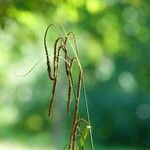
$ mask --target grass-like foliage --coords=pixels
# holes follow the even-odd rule
[[[47,28],[45,32],[44,39],[44,44],[46,56],[47,64],[47,70],[50,81],[51,80],[52,84],[51,99],[49,105],[48,115],[51,116],[53,107],[53,105],[55,98],[56,88],[58,80],[58,74],[59,64],[60,58],[64,60],[65,66],[64,64],[66,74],[64,75],[67,77],[68,83],[68,93],[66,107],[68,114],[70,114],[70,110],[71,100],[73,96],[74,102],[74,107],[73,114],[71,114],[73,119],[72,122],[72,128],[70,132],[70,137],[69,141],[67,145],[64,149],[68,148],[68,150],[73,150],[77,149],[80,150],[84,150],[84,147],[86,139],[88,134],[90,134],[91,149],[93,150],[94,149],[92,136],[90,120],[88,107],[87,102],[86,92],[85,90],[84,75],[83,68],[82,68],[78,54],[78,51],[75,36],[73,32],[66,33],[63,27],[62,29],[63,33],[64,31],[64,35],[57,38],[55,41],[54,45],[53,64],[51,64],[48,52],[47,43],[47,34],[49,30],[52,26],[54,26],[60,31],[62,30],[61,29],[56,26],[57,25],[51,24],[47,27]],[[79,102],[82,86],[84,92],[83,92],[85,100],[87,115],[87,120],[85,119],[79,118]],[[76,89],[75,87],[75,83],[73,77],[72,70],[75,63],[77,64],[78,68],[78,79]],[[78,128],[80,128],[80,125],[85,126],[83,130],[78,133]],[[69,51],[73,51],[73,56],[69,56]],[[61,51],[63,51],[64,55],[60,57]],[[67,44],[71,44],[70,45],[71,48],[68,48]],[[71,39],[73,39],[73,44],[71,40]]]

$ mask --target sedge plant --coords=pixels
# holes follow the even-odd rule
[[[65,76],[67,77],[68,82],[68,86],[66,107],[67,113],[72,115],[72,121],[72,125],[69,138],[68,143],[64,148],[63,150],[67,149],[68,150],[85,150],[85,144],[87,140],[88,134],[90,138],[90,144],[91,150],[94,150],[94,147],[92,133],[90,118],[88,105],[87,98],[84,75],[84,71],[79,58],[77,45],[76,40],[76,38],[73,32],[66,33],[65,29],[62,26],[62,29],[57,26],[53,24],[50,24],[47,28],[44,35],[44,48],[46,56],[46,62],[48,75],[49,79],[52,83],[51,97],[50,100],[48,108],[48,116],[50,116],[51,118],[53,106],[56,94],[56,88],[58,81],[58,72],[60,64],[60,59],[64,61]],[[48,52],[47,43],[47,35],[49,30],[52,26],[56,27],[60,34],[61,30],[64,34],[59,36],[54,42],[53,55],[53,62],[50,61],[50,57]],[[79,117],[79,106],[81,90],[83,90],[82,94],[83,93],[86,111],[87,117],[86,119],[82,118]],[[75,85],[75,83],[72,72],[74,63],[78,66],[78,75],[77,73],[78,79],[77,84]],[[15,73],[18,76],[23,77],[29,74],[38,64],[43,58],[41,58],[28,72],[23,75],[19,75]],[[74,109],[72,114],[70,112],[71,101],[72,97],[74,100],[74,105],[73,109]],[[71,57],[69,54],[70,50],[71,52],[72,50],[73,54]],[[79,133],[78,129],[81,129],[80,126],[84,126],[80,132]],[[68,48],[67,44],[69,44],[71,48]],[[65,53],[63,54],[65,55],[61,56],[61,52]],[[73,44],[71,40],[71,39],[73,39]]]
[[[44,39],[44,45],[46,57],[47,67],[48,76],[52,84],[51,97],[49,105],[48,114],[50,117],[52,114],[53,104],[55,99],[56,93],[56,88],[58,81],[58,72],[60,64],[60,59],[63,59],[65,64],[64,66],[65,72],[65,76],[67,77],[68,83],[68,92],[67,96],[66,109],[68,113],[69,115],[70,113],[70,109],[71,101],[72,97],[74,100],[74,104],[72,116],[72,125],[68,142],[64,149],[73,150],[82,150],[86,149],[84,148],[88,135],[90,136],[90,140],[91,150],[94,150],[93,140],[91,127],[90,118],[87,99],[86,90],[85,86],[84,71],[79,58],[77,45],[76,40],[76,38],[73,32],[66,33],[65,29],[64,28],[60,28],[53,24],[50,24],[47,28],[45,32]],[[63,30],[63,35],[59,34],[61,35],[55,40],[53,51],[53,62],[50,62],[50,60],[47,45],[47,36],[49,29],[53,26],[57,28],[59,32]],[[87,120],[79,117],[79,106],[81,91],[81,89],[83,89],[83,93],[86,109],[87,116]],[[72,72],[73,68],[73,64],[77,64],[78,68],[78,79],[77,84],[75,89],[75,82],[73,78],[73,74]],[[78,133],[78,129],[81,125],[83,126],[84,124],[84,128],[81,129],[84,130],[79,132],[81,133]],[[69,56],[69,51],[73,51],[73,56]],[[71,48],[68,48],[67,44],[69,44]],[[61,57],[61,52],[65,54]],[[73,39],[73,42],[70,40]]]

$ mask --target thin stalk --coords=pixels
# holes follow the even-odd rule
[[[87,99],[86,89],[85,84],[84,77],[84,73],[83,76],[82,80],[83,86],[83,90],[85,103],[87,116],[90,127],[91,125],[90,116],[89,111]],[[78,63],[80,69],[83,70],[83,69],[80,62],[77,52],[76,48],[74,48],[74,46],[72,44],[69,38],[68,37],[69,40],[68,40],[71,47],[74,53]],[[90,136],[91,150],[94,150],[93,138],[92,134],[92,130],[90,130]],[[62,27],[63,30],[66,36],[67,36],[67,34],[64,28]]]
[[[85,84],[84,73],[83,76],[82,80],[83,86],[83,90],[85,103],[87,116],[88,121],[90,126],[91,126],[91,122],[90,117],[88,104],[86,90]],[[92,133],[92,129],[90,129],[90,140],[91,146],[91,150],[94,150],[93,138]]]

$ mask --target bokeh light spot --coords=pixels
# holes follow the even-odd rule
[[[17,94],[18,98],[23,101],[29,101],[32,97],[33,94],[31,88],[29,86],[25,85],[25,86],[20,87]]]
[[[115,69],[115,65],[112,59],[108,58],[109,57],[106,57],[102,58],[102,59],[97,67],[95,75],[96,75],[96,78],[102,81],[106,81],[106,80],[110,79],[110,78],[112,75]]]
[[[150,106],[147,104],[140,104],[137,108],[136,113],[138,118],[143,119],[148,119],[150,116]]]
[[[75,7],[80,7],[84,5],[84,0],[71,0],[73,1],[68,0],[68,2],[72,3]]]
[[[124,29],[126,34],[130,36],[132,36],[137,35],[140,29],[140,27],[138,23],[134,22],[128,22],[130,23],[126,23]]]
[[[118,80],[120,85],[124,91],[129,92],[134,92],[137,88],[137,83],[133,75],[131,74],[133,73],[127,72],[122,72],[119,76]]]
[[[38,115],[34,115],[32,116],[28,118],[27,117],[26,123],[27,127],[31,130],[33,131],[37,131],[41,130],[43,126],[43,122],[42,118]]]
[[[7,125],[11,125],[17,122],[19,117],[19,113],[17,109],[18,108],[14,108],[16,107],[10,105],[10,106],[0,108],[0,126]]]
[[[58,9],[57,7],[56,14],[54,17],[55,22],[60,22],[62,25],[62,22],[65,22],[70,21],[75,23],[76,22],[79,20],[79,15],[76,7],[72,7],[71,5],[67,4],[63,5],[61,5]]]
[[[126,21],[136,22],[135,21],[137,20],[138,16],[138,11],[133,7],[126,7],[123,12],[123,16]]]
[[[96,13],[100,11],[103,11],[106,7],[106,2],[103,0],[99,1],[101,0],[87,0],[86,3],[87,10],[91,13]]]
[[[150,30],[149,29],[145,27],[141,27],[139,33],[138,31],[138,35],[137,35],[139,40],[142,42],[148,42],[146,41],[150,40]]]

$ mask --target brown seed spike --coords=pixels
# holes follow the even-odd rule
[[[54,59],[53,64],[54,62],[54,69],[53,67],[54,71],[54,78],[56,76],[56,72],[58,67],[59,55],[61,48],[62,50],[64,46],[62,44],[65,42],[63,38],[61,37],[60,37],[56,39],[54,46]],[[58,45],[59,43],[60,41],[60,45]]]
[[[63,48],[63,50],[65,54],[64,58],[65,60],[65,67],[66,73],[68,80],[68,92],[67,107],[67,112],[70,113],[70,105],[71,101],[72,89],[72,85],[73,87],[71,80],[70,73],[71,75],[71,68],[69,64],[67,63],[69,58],[69,60],[72,60],[68,57],[67,52],[66,45],[64,45]],[[65,40],[64,44],[66,44],[67,38],[65,38]]]
[[[60,39],[61,38],[57,38],[54,45],[54,53],[53,66],[54,78],[56,77],[56,69],[57,63],[56,65],[57,61],[57,59],[58,55],[57,57],[58,53],[57,51],[59,51],[57,49],[58,43]]]
[[[56,88],[57,80],[57,75],[59,63],[59,52],[61,48],[62,47],[58,47],[58,51],[57,49],[58,41],[62,38],[58,38],[55,42],[54,47],[54,74],[53,72],[54,76],[53,74],[54,77],[53,84],[51,100],[49,106],[48,114],[50,117],[51,113],[53,104]]]
[[[76,58],[74,56],[71,60],[70,65],[69,67],[69,64],[67,69],[68,73],[67,78],[68,76],[68,83],[69,81],[68,85],[69,83],[68,90],[68,94],[67,107],[67,111],[69,114],[70,110],[71,98],[73,86],[72,73],[72,67],[73,63]]]
[[[59,52],[56,53],[56,58],[54,68],[54,74],[55,74],[53,82],[52,95],[49,107],[49,117],[51,114],[51,112],[53,104],[55,94],[57,81],[58,74],[59,60],[59,55],[60,51],[62,48],[62,46],[60,46],[59,45],[58,50],[55,50]]]
[[[56,88],[57,79],[53,80],[52,96],[51,99],[49,106],[48,115],[51,116],[51,113],[54,99]]]
[[[51,74],[51,68],[49,58],[47,47],[46,41],[47,43],[46,37],[47,39],[47,33],[49,29],[53,24],[50,24],[47,28],[45,32],[44,39],[44,45],[46,54],[47,64],[47,69],[50,80],[54,80],[54,79]]]
[[[72,88],[71,79],[69,77],[69,83],[68,90],[68,94],[67,107],[67,112],[70,113],[70,106],[71,102]]]

